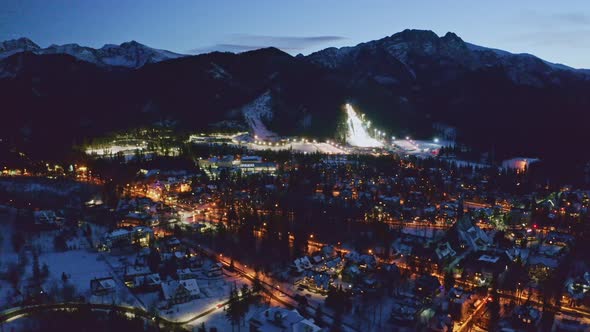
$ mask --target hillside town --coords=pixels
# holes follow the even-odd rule
[[[124,1],[0,0],[0,332],[590,332],[590,1],[429,0],[415,1],[243,1]]]
[[[538,184],[533,169],[480,167],[451,163],[446,158],[393,153],[341,155],[282,151],[243,155],[213,143],[194,143],[207,146],[208,154],[193,156],[192,162],[162,164],[158,156],[147,160],[107,158],[89,162],[95,166],[60,167],[17,172],[4,172],[0,180],[2,188],[2,308],[31,308],[53,304],[80,306],[84,304],[133,308],[137,317],[152,317],[158,325],[197,331],[221,331],[244,328],[253,331],[486,331],[492,329],[521,331],[552,330],[583,331],[590,328],[590,263],[585,255],[589,216],[589,192],[569,185]],[[100,168],[105,161],[112,168],[133,170],[127,177],[114,179]],[[10,312],[3,311],[4,324],[10,326]]]

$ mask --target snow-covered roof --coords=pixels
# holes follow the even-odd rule
[[[173,280],[166,282],[161,283],[162,292],[164,299],[168,300],[174,297],[180,287],[184,288],[189,292],[191,296],[197,296],[201,293],[197,283],[196,279],[187,279],[179,281]]]
[[[184,288],[188,290],[190,294],[195,296],[199,294],[200,292],[196,279],[188,279],[184,280],[181,280],[180,283]]]
[[[116,237],[125,236],[129,234],[129,231],[125,229],[117,229],[113,231],[110,233],[106,235],[109,237]]]
[[[258,331],[273,332],[316,332],[322,329],[316,325],[310,320],[306,319],[295,310],[290,310],[278,307],[271,307],[256,314],[250,321],[251,325],[256,326]]]

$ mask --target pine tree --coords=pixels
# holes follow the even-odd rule
[[[260,292],[262,289],[262,284],[258,274],[258,272],[256,272],[254,279],[252,288],[252,292],[256,294]]]
[[[151,272],[157,272],[160,264],[161,262],[161,257],[158,251],[154,248],[152,248],[147,258],[147,262]]]
[[[41,272],[39,264],[38,255],[36,251],[34,251],[33,254],[33,261],[32,270],[33,278],[33,282],[35,286],[39,286],[41,283]]]
[[[248,311],[249,311],[250,299],[250,290],[247,284],[244,284],[241,289],[241,299],[239,303],[240,313],[240,320],[242,320],[242,323],[245,324],[245,317]]]
[[[236,288],[232,287],[230,294],[230,299],[229,299],[226,311],[226,316],[232,325],[232,331],[234,331],[234,326],[238,324],[238,331],[240,331],[240,325],[239,325],[241,317],[241,311],[238,292]]]

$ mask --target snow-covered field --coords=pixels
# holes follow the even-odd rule
[[[28,242],[31,247],[39,250],[39,266],[46,264],[50,273],[43,284],[44,290],[54,294],[63,288],[62,273],[68,276],[67,285],[72,286],[75,291],[76,296],[82,296],[92,302],[102,303],[115,301],[126,304],[136,305],[138,301],[132,297],[128,290],[122,283],[118,283],[116,292],[107,299],[91,296],[90,287],[90,280],[96,277],[105,277],[114,275],[113,270],[102,257],[101,253],[95,252],[81,233],[67,240],[67,246],[73,249],[63,252],[57,252],[54,248],[54,238],[57,233],[56,231],[46,231],[29,237]],[[9,266],[18,262],[19,256],[14,250],[11,241],[14,228],[15,209],[9,212],[0,214],[0,233],[3,239],[0,243],[0,274],[4,273]],[[5,280],[0,280],[0,308],[20,300],[15,295],[15,289]],[[25,254],[27,263],[24,267],[20,280],[21,287],[27,284],[32,275],[33,259],[31,250],[25,250]],[[93,227],[93,234],[100,235],[100,228]]]
[[[308,153],[312,153],[339,154],[348,154],[348,152],[343,148],[324,142],[317,143],[309,142],[306,143],[302,142],[294,142],[279,146],[265,145],[252,143],[248,143],[247,147],[252,150],[270,150],[275,151],[288,150],[292,150],[297,152]]]
[[[46,284],[50,284],[54,281],[61,283],[61,277],[64,272],[68,277],[68,283],[73,284],[78,294],[93,302],[98,303],[111,303],[114,297],[109,295],[107,300],[101,297],[91,296],[90,289],[90,281],[95,278],[108,277],[114,274],[109,266],[100,253],[93,252],[86,250],[72,250],[73,251],[47,253],[40,255],[39,260],[40,264],[47,263],[50,271],[50,276]],[[133,305],[138,303],[129,293],[122,283],[118,283],[115,297],[119,302]]]

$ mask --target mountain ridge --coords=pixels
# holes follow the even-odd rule
[[[439,37],[434,32],[409,30],[352,47],[330,48],[305,56],[294,56],[272,47],[240,53],[216,52],[149,63],[136,68],[94,64],[69,55],[20,52],[0,60],[0,98],[13,119],[0,122],[0,132],[6,138],[36,148],[31,142],[36,142],[48,152],[47,145],[63,147],[105,132],[165,122],[177,123],[180,131],[242,128],[249,123],[241,110],[267,92],[273,101],[267,104],[270,115],[263,121],[268,130],[276,134],[323,138],[339,138],[346,103],[351,103],[382,129],[396,136],[432,137],[434,122],[456,127],[459,142],[485,150],[494,149],[496,156],[533,155],[543,157],[551,153],[557,158],[563,155],[546,149],[554,144],[578,149],[590,136],[583,124],[590,122],[590,81],[584,74],[551,66],[542,60],[528,55],[512,55],[485,48],[473,46],[451,32]],[[574,154],[580,158],[590,154],[585,152]],[[62,129],[57,135],[53,127]],[[106,50],[116,46],[105,45]]]
[[[450,31],[441,36],[439,36],[431,30],[411,29],[406,29],[402,31],[379,39],[360,43],[354,46],[332,47],[328,47],[311,53],[307,55],[298,55],[294,57],[313,58],[315,55],[330,51],[345,51],[369,44],[400,38],[405,38],[412,37],[418,40],[436,41],[437,39],[461,46],[464,44],[466,49],[476,52],[491,52],[500,56],[524,57],[537,59],[556,69],[566,70],[586,74],[590,74],[590,68],[575,68],[565,64],[552,62],[541,58],[533,54],[525,53],[514,53],[504,50],[480,45],[465,41],[455,33]],[[27,37],[21,37],[17,39],[6,40],[0,43],[0,59],[5,58],[15,53],[26,51],[31,51],[38,54],[70,54],[82,60],[99,64],[97,61],[89,61],[82,56],[66,50],[68,48],[76,48],[95,51],[105,51],[115,49],[135,47],[152,50],[168,56],[164,59],[159,59],[156,61],[141,63],[141,65],[182,57],[191,56],[191,55],[177,53],[162,49],[156,49],[140,43],[134,40],[124,42],[118,45],[114,44],[105,44],[99,48],[94,48],[73,43],[69,43],[60,45],[56,44],[52,44],[46,48],[42,48]],[[258,49],[236,53],[232,52],[219,52],[222,53],[231,53],[238,54],[267,49],[274,49],[286,54],[289,54],[273,46],[269,46]],[[218,52],[217,50],[212,52],[199,54],[193,56]],[[135,69],[140,66],[134,66]]]
[[[119,44],[106,44],[99,48],[95,48],[84,46],[74,43],[70,43],[61,45],[53,44],[43,49],[28,38],[23,37],[18,39],[8,40],[0,43],[0,59],[6,58],[14,54],[27,51],[37,54],[67,54],[73,56],[78,59],[102,66],[122,67],[136,69],[150,63],[154,63],[186,56],[186,55],[175,53],[170,51],[152,48],[133,40]]]

